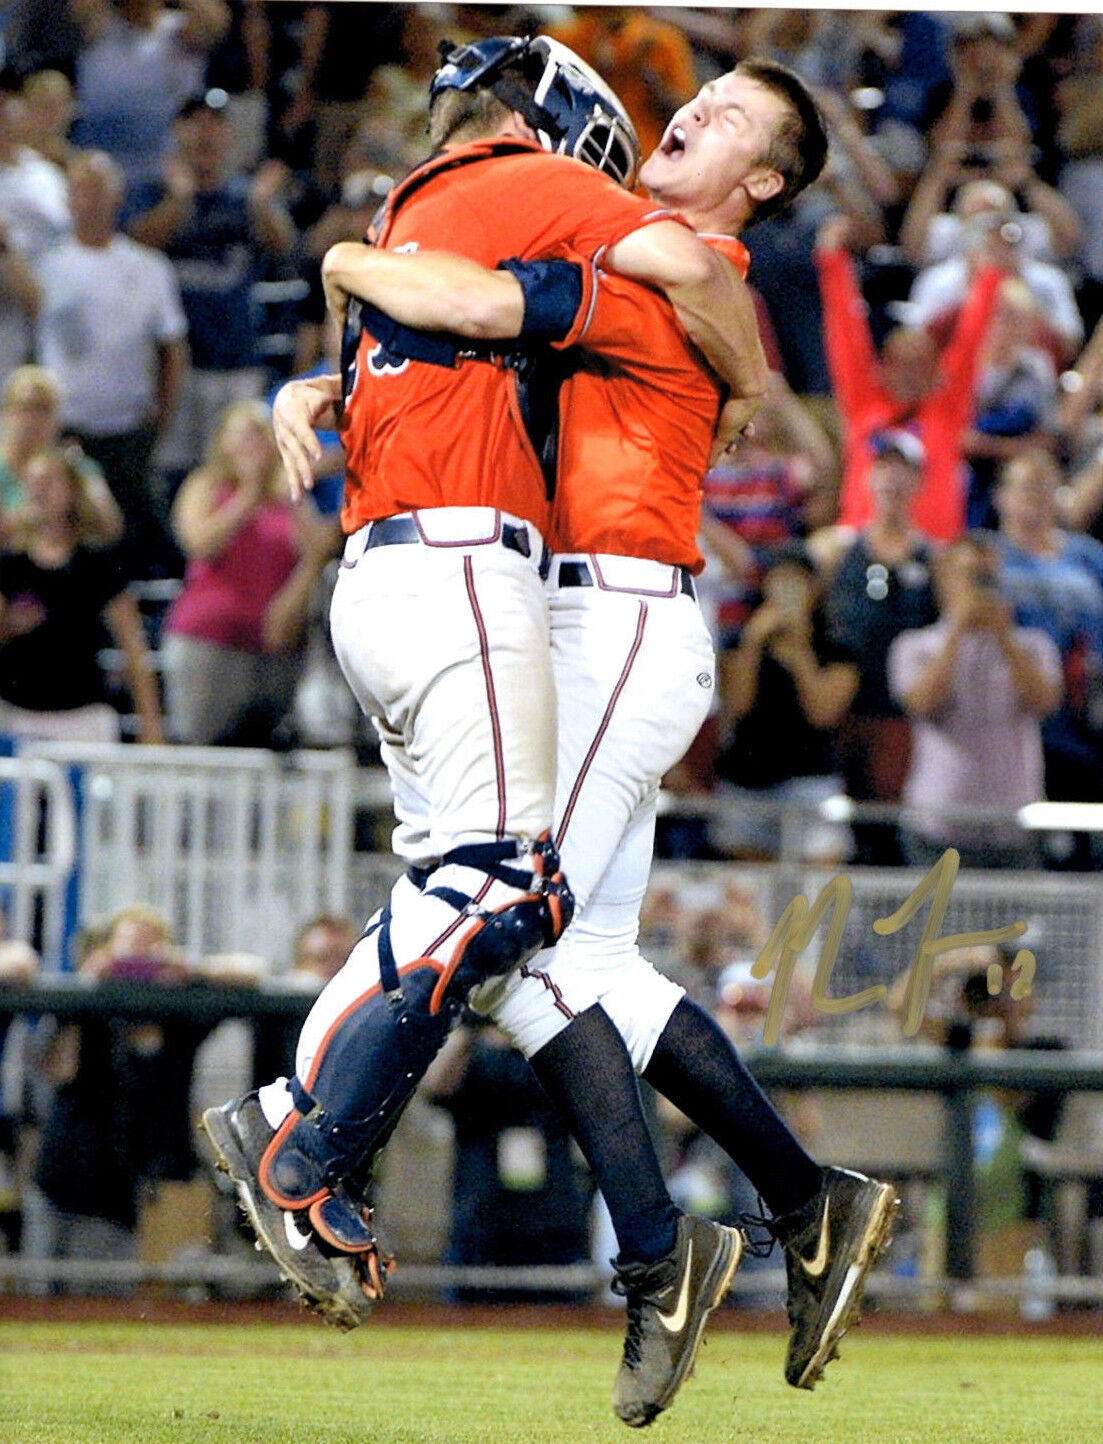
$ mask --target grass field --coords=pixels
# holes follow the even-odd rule
[[[608,1398],[620,1342],[615,1330],[517,1329],[505,1314],[501,1329],[380,1326],[342,1337],[317,1324],[178,1325],[131,1323],[0,1323],[0,1440],[5,1444],[350,1444],[577,1444],[633,1438],[612,1416]],[[799,1444],[1103,1444],[1103,1343],[1089,1337],[923,1337],[867,1332],[844,1341],[842,1357],[813,1394],[791,1390],[781,1381],[782,1334],[715,1332],[706,1339],[694,1377],[645,1437],[659,1444]]]

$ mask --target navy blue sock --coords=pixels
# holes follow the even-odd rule
[[[651,1263],[669,1253],[675,1244],[678,1212],[669,1196],[643,1114],[637,1082],[624,1042],[603,1009],[597,1004],[581,1014],[530,1060],[544,1089],[565,1118],[590,1167],[611,1215],[620,1250],[619,1261]]]
[[[660,1038],[643,1076],[649,1083],[724,1149],[761,1195],[775,1217],[803,1205],[819,1190],[823,1171],[803,1149],[747,1069],[724,1032],[709,1014],[685,997],[678,1004]]]

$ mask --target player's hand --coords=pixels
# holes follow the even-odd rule
[[[342,534],[335,518],[321,515],[314,505],[299,507],[295,514],[297,538],[304,557],[319,570],[338,553]]]
[[[301,379],[288,382],[278,391],[273,407],[273,428],[279,453],[287,475],[290,494],[293,501],[300,502],[314,487],[317,467],[322,463],[323,449],[314,429],[332,407],[334,398],[310,380]]]
[[[734,454],[740,441],[751,434],[751,420],[760,407],[762,398],[732,398],[725,403],[718,421],[708,466],[714,466],[726,455]]]

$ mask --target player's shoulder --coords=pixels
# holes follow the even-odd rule
[[[736,237],[721,233],[699,232],[700,239],[730,262],[742,276],[746,275],[750,262],[750,254],[746,246]]]

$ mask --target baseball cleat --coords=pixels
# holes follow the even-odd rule
[[[255,1092],[205,1111],[200,1124],[214,1146],[217,1167],[232,1179],[241,1206],[255,1232],[258,1247],[263,1247],[277,1263],[282,1277],[296,1287],[310,1306],[329,1322],[349,1331],[365,1321],[384,1291],[388,1261],[383,1261],[375,1244],[356,1255],[330,1249],[312,1228],[306,1215],[283,1210],[268,1198],[258,1182],[258,1166],[275,1131],[269,1126]]]
[[[826,1167],[820,1191],[806,1206],[774,1220],[769,1229],[784,1248],[788,1286],[787,1307],[791,1331],[785,1367],[786,1381],[794,1387],[812,1389],[838,1353],[838,1342],[859,1316],[863,1291],[871,1268],[889,1241],[900,1201],[892,1186],[849,1170]]]
[[[743,1237],[739,1231],[702,1218],[682,1214],[679,1220],[675,1247],[670,1254],[652,1264],[616,1265],[612,1289],[626,1298],[628,1319],[623,1359],[613,1388],[613,1408],[618,1417],[630,1427],[644,1427],[666,1408],[692,1368],[708,1316],[726,1295],[743,1251]]]

